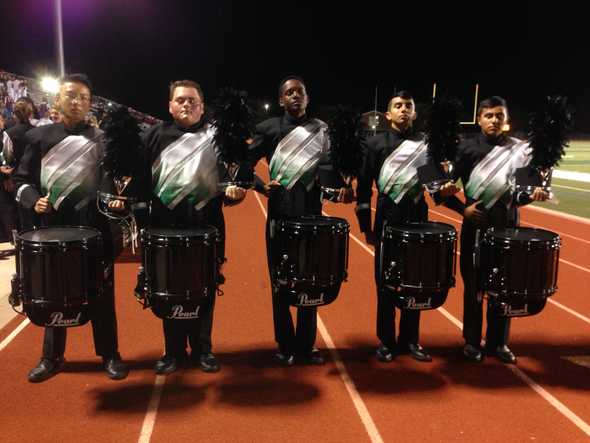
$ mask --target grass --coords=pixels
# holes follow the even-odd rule
[[[570,142],[570,146],[566,149],[566,153],[565,157],[557,168],[563,170],[590,173],[590,140],[577,140]]]
[[[533,203],[533,205],[557,211],[575,215],[582,217],[590,218],[590,183],[552,178],[552,190],[554,194],[554,199],[550,201],[541,203]]]

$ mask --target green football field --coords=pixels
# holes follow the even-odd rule
[[[552,191],[554,195],[553,200],[542,203],[534,203],[534,205],[557,211],[564,212],[583,217],[590,218],[590,183],[553,178],[552,183]],[[586,172],[579,170],[577,172]]]
[[[570,146],[566,150],[565,157],[557,167],[558,169],[581,172],[590,173],[590,140],[578,140],[570,142]]]
[[[552,183],[552,190],[554,194],[554,198],[551,202],[538,203],[534,203],[534,205],[557,211],[564,212],[583,217],[590,218],[590,183],[577,181],[553,178]],[[566,156],[556,168],[560,170],[590,173],[590,140],[578,140],[570,142],[570,147],[566,148]]]

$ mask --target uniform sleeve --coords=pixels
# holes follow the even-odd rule
[[[357,199],[356,214],[358,219],[361,232],[366,232],[371,231],[371,207],[372,187],[375,175],[376,153],[367,139],[363,139],[360,144],[360,148],[363,154],[363,161],[357,179]]]
[[[24,152],[17,169],[13,176],[16,192],[15,200],[25,209],[32,209],[39,198],[41,198],[40,183],[41,159],[41,150],[38,142],[31,138],[25,136],[24,145]]]

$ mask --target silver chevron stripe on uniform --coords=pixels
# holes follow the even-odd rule
[[[405,140],[387,157],[382,166],[377,182],[380,192],[390,196],[395,203],[399,203],[406,193],[414,186],[418,185],[417,168],[425,164],[427,160],[427,146],[423,141]]]
[[[495,146],[474,168],[465,187],[465,192],[468,197],[477,200],[481,200],[487,209],[491,208],[511,187],[512,178],[517,168],[525,166],[530,162],[530,147],[529,143],[515,138],[510,138],[511,143],[503,146]]]
[[[102,153],[102,146],[98,141],[101,135],[91,139],[81,135],[72,135],[67,137],[53,147],[43,158],[41,162],[41,189],[44,194],[49,193],[49,198],[54,208],[58,209],[62,202],[66,198],[83,183],[88,192],[86,196],[94,194],[98,187],[98,168]]]
[[[188,133],[183,135],[164,149],[154,163],[152,167],[152,177],[155,184],[154,190],[159,199],[170,209],[174,209],[182,200],[192,194],[196,199],[196,208],[199,209],[219,193],[219,177],[217,156],[214,148],[213,139],[215,130],[209,125],[197,133]]]
[[[287,134],[279,143],[274,153],[270,163],[270,168],[271,178],[278,181],[288,189],[291,189],[295,184],[303,175],[312,171],[316,168],[323,155],[327,155],[329,148],[329,140],[326,136],[325,131],[327,127],[322,121],[315,119],[302,126],[297,127]],[[309,182],[304,184],[308,186]]]

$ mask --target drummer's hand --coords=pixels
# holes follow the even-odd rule
[[[369,230],[364,232],[365,238],[365,242],[368,244],[372,245],[376,245],[376,238],[375,234],[373,230]]]
[[[278,181],[274,180],[271,180],[270,182],[264,185],[264,188],[267,194],[273,190],[276,189],[278,189],[281,185]]]
[[[14,169],[15,168],[13,168],[9,166],[0,166],[0,172],[6,175],[11,175]]]
[[[50,202],[49,201],[48,197],[40,197],[35,204],[34,209],[36,213],[40,214],[47,213],[51,212],[52,207]]]
[[[550,193],[542,188],[543,187],[535,187],[534,191],[533,192],[530,197],[532,201],[545,201],[549,199],[550,197]]]
[[[125,208],[125,204],[123,200],[116,199],[108,202],[108,208],[116,212],[120,212],[124,210]]]
[[[243,199],[244,198],[246,194],[246,190],[243,188],[233,185],[229,185],[225,190],[225,196],[229,199],[234,201]]]
[[[478,224],[484,224],[486,221],[486,212],[479,209],[478,210],[477,206],[480,202],[479,200],[471,205],[466,207],[464,211],[464,217],[477,223]]]
[[[338,202],[346,203],[350,203],[353,201],[354,193],[352,188],[350,187],[343,187],[339,189],[339,191],[337,199]]]
[[[453,182],[448,182],[441,186],[441,187],[439,191],[441,197],[445,198],[453,195],[459,191],[461,189]]]

